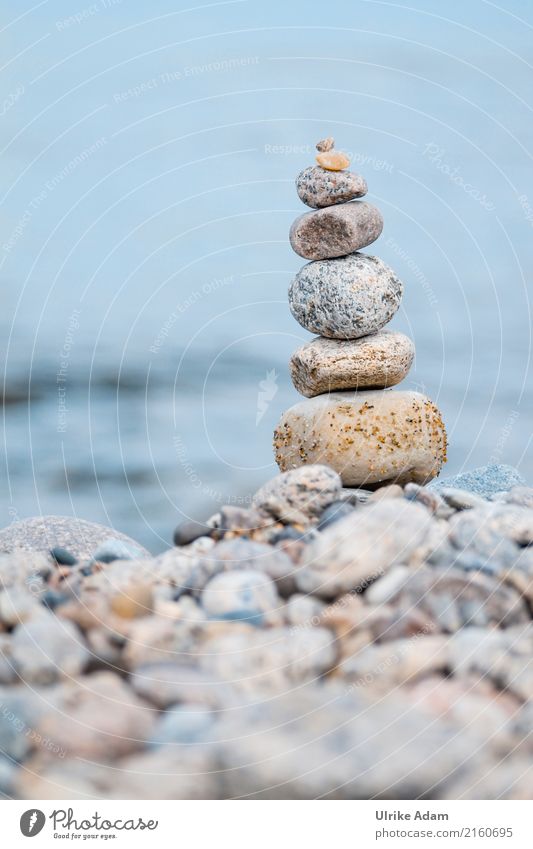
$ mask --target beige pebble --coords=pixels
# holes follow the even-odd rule
[[[387,390],[383,391],[341,392],[318,396],[295,405],[284,413],[275,431],[274,442],[276,461],[282,471],[314,463],[326,464],[339,473],[345,486],[362,486],[378,483],[405,483],[411,481],[423,483],[437,475],[446,457],[446,434],[440,412],[427,397],[417,392]]]
[[[146,584],[137,584],[127,588],[121,592],[116,594],[111,600],[111,608],[114,613],[122,618],[131,619],[148,615],[152,612],[153,602],[153,597],[152,588]]]
[[[316,149],[320,152],[327,152],[333,149],[335,144],[335,141],[333,137],[327,137],[316,143]]]
[[[342,340],[317,337],[295,351],[290,359],[290,371],[294,386],[303,396],[310,397],[332,391],[354,389],[385,388],[395,385],[405,378],[412,364],[414,356],[414,346],[412,341],[402,333],[388,330],[382,330],[376,333],[354,340]]]
[[[396,484],[391,484],[378,489],[369,497],[368,501],[372,502],[403,497],[403,488]]]
[[[316,161],[323,169],[334,171],[341,171],[349,167],[350,163],[350,159],[345,153],[334,150],[330,150],[316,154]]]

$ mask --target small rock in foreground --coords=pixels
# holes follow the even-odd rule
[[[299,523],[305,525],[321,516],[324,509],[339,498],[342,486],[341,479],[337,472],[325,465],[312,464],[278,475],[263,485],[256,493],[253,499],[255,506],[268,513],[275,518],[288,523]]]

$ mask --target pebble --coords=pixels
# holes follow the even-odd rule
[[[368,503],[372,503],[389,499],[397,499],[403,497],[403,488],[395,483],[390,485],[382,486],[375,490],[368,499]]]
[[[427,675],[445,671],[448,663],[447,638],[441,634],[433,635],[421,632],[422,636],[390,641],[368,646],[354,656],[343,661],[340,666],[340,674],[358,690],[373,686],[384,691],[391,690]]]
[[[296,593],[287,601],[285,613],[287,624],[297,627],[308,627],[321,624],[321,618],[322,614],[325,609],[325,603],[313,596]]]
[[[20,624],[39,617],[42,613],[40,602],[43,596],[37,596],[29,592],[26,587],[16,585],[7,589],[0,593],[0,626],[6,629],[11,629]]]
[[[358,174],[349,171],[333,172],[317,166],[312,166],[303,170],[296,179],[296,185],[298,196],[307,206],[317,209],[350,201],[363,196],[367,193],[367,184],[364,178]]]
[[[299,403],[285,411],[274,433],[275,458],[282,472],[312,463],[323,463],[336,470],[341,477],[344,486],[365,486],[376,484],[417,482],[423,483],[437,475],[446,457],[446,435],[440,412],[428,398],[416,392],[388,390],[383,392],[371,390],[357,393],[345,392],[319,396]]]
[[[495,741],[511,749],[516,741],[512,729],[514,716],[519,712],[520,704],[516,698],[510,694],[501,692],[489,681],[468,676],[460,678],[440,677],[435,675],[416,681],[409,689],[409,693],[418,707],[455,724],[458,728],[470,724],[482,724],[487,745]]]
[[[341,491],[341,500],[354,506],[361,504],[367,503],[373,491],[371,490],[353,487],[343,487]]]
[[[310,464],[278,475],[266,483],[254,494],[253,501],[255,505],[275,518],[287,523],[295,523],[307,525],[320,517],[326,507],[338,499],[342,486],[341,479],[337,472],[327,466],[318,464]]]
[[[339,390],[379,388],[386,388],[397,384],[405,378],[411,367],[415,354],[413,342],[402,333],[388,330],[382,330],[374,334],[353,340],[342,340],[317,337],[295,351],[290,360],[290,370],[293,383],[299,393],[308,397]]]
[[[78,562],[76,558],[71,552],[63,548],[59,547],[55,547],[50,550],[50,556],[55,560],[57,564],[67,566],[73,566]]]
[[[46,704],[37,699],[30,691],[23,691],[12,689],[0,689],[0,758],[5,757],[16,762],[23,762],[34,746],[36,741],[34,733],[36,727],[42,714],[46,709]]]
[[[157,707],[164,710],[174,704],[202,705],[211,710],[219,711],[235,703],[235,695],[231,687],[194,665],[187,665],[183,662],[169,660],[156,663],[143,664],[135,668],[130,678],[130,682],[134,692]]]
[[[448,527],[448,537],[454,547],[460,551],[471,551],[482,557],[499,564],[511,565],[518,556],[518,550],[514,542],[523,539],[527,542],[533,532],[530,516],[526,516],[525,522],[515,524],[516,519],[512,507],[511,513],[506,516],[504,511],[500,511],[496,508],[487,508],[483,507],[461,512],[451,517]]]
[[[316,149],[320,152],[326,152],[331,150],[335,145],[335,141],[333,137],[330,136],[318,141],[316,145]]]
[[[516,468],[502,464],[492,464],[480,467],[468,472],[461,473],[453,477],[443,478],[430,485],[438,491],[445,488],[453,488],[467,491],[487,498],[497,493],[510,490],[514,487],[524,485],[525,481]]]
[[[29,592],[36,596],[43,592],[46,580],[52,575],[53,567],[48,556],[43,552],[28,551],[21,548],[5,554],[0,554],[0,586],[5,589],[18,584],[23,584]]]
[[[487,504],[486,500],[472,492],[465,490],[449,487],[443,487],[439,489],[439,493],[445,503],[456,510],[462,511],[484,506]]]
[[[39,722],[37,729],[42,735],[47,737],[70,757],[84,758],[94,762],[109,762],[139,748],[150,738],[155,722],[157,712],[136,696],[128,685],[118,676],[108,671],[102,671],[64,684],[56,693],[57,707],[48,705]]]
[[[434,515],[438,518],[447,519],[454,513],[454,509],[449,507],[439,493],[427,487],[411,482],[405,485],[404,490],[404,497],[409,500],[422,504]]]
[[[319,531],[323,531],[328,527],[346,516],[351,515],[354,511],[354,506],[348,502],[344,501],[338,501],[328,506],[321,515],[317,528]]]
[[[533,687],[533,668],[531,662],[533,651],[533,631],[530,620],[527,624],[505,629],[490,629],[478,627],[471,627],[460,630],[448,640],[449,671],[456,676],[475,675],[493,682],[498,688],[515,694],[520,699],[530,703]]]
[[[153,594],[151,585],[141,583],[135,583],[120,592],[115,594],[111,599],[110,605],[112,612],[121,617],[127,619],[131,619],[146,616],[151,614],[153,609]]]
[[[392,270],[378,258],[367,254],[356,253],[338,259],[322,260],[306,264],[297,274],[289,288],[289,304],[293,317],[308,331],[328,338],[341,339],[356,339],[378,331],[391,320],[399,308],[404,286]]]
[[[320,260],[341,257],[354,252],[371,244],[380,236],[383,229],[383,219],[379,210],[366,201],[354,201],[349,203],[331,206],[303,214],[294,221],[290,229],[289,238],[293,250],[302,257],[311,260]]]
[[[409,567],[400,564],[391,568],[388,572],[372,584],[365,593],[365,600],[372,604],[384,604],[388,603],[406,582],[411,573]]]
[[[505,493],[503,500],[509,504],[515,504],[518,506],[527,507],[533,509],[533,488],[522,486],[515,486]]]
[[[526,605],[515,590],[486,575],[478,573],[467,573],[453,566],[444,567],[420,567],[403,583],[397,591],[388,597],[389,604],[406,608],[416,607],[423,612],[445,632],[453,633],[465,626],[498,627],[505,628],[528,621],[529,617]]]
[[[232,572],[224,572],[214,577],[206,586],[202,594],[202,605],[207,615],[214,618],[243,619],[253,623],[257,621],[261,622],[263,615],[280,606],[280,601],[273,581],[263,573],[249,569]]]
[[[296,573],[296,582],[300,591],[326,598],[333,598],[349,591],[361,591],[395,565],[406,560],[428,531],[432,520],[425,509],[418,505],[398,500],[385,500],[362,508],[331,526],[307,547],[302,566]]]
[[[200,742],[205,743],[206,737],[214,723],[214,714],[204,706],[198,705],[172,706],[163,714],[156,724],[148,741],[149,746],[155,748],[170,745],[188,745]]]
[[[178,525],[174,531],[173,540],[175,546],[186,546],[198,539],[212,534],[213,528],[203,523],[193,520],[185,520]]]
[[[202,668],[221,679],[232,683],[239,691],[248,693],[273,692],[284,692],[289,686],[319,679],[335,665],[336,657],[335,641],[329,629],[317,627],[300,629],[280,627],[266,630],[253,629],[250,633],[234,633],[229,631],[205,643],[204,652],[199,658]]]
[[[201,560],[196,570],[192,573],[189,586],[197,593],[203,589],[209,580],[219,573],[237,570],[255,570],[266,574],[276,585],[279,593],[284,596],[294,592],[294,567],[290,558],[282,549],[273,547],[265,544],[238,538],[225,540],[217,544],[206,557]]]
[[[223,534],[229,531],[235,534],[240,534],[254,536],[254,532],[273,528],[274,524],[271,517],[265,511],[253,508],[245,508],[232,505],[225,505],[221,508],[220,515],[220,519],[217,530]]]
[[[149,552],[129,537],[105,526],[76,518],[51,515],[29,518],[13,523],[0,531],[0,551],[9,552],[18,549],[43,552],[48,555],[51,550],[58,548],[65,549],[78,560],[90,559],[96,548],[110,540],[121,541],[137,552],[135,556],[150,556]]]
[[[49,684],[63,677],[77,676],[88,663],[90,656],[81,634],[75,626],[49,613],[27,623],[18,625],[13,631],[12,644],[12,660],[21,679],[30,684]]]
[[[227,798],[340,799],[402,799],[427,798],[429,788],[432,798],[439,798],[458,775],[464,775],[467,763],[473,758],[477,768],[487,768],[482,747],[482,733],[469,726],[461,730],[418,709],[399,692],[372,702],[365,689],[328,686],[300,688],[275,699],[251,705],[234,715],[229,714],[218,726],[220,768],[224,770],[224,787]]]
[[[14,780],[16,772],[15,766],[12,761],[9,761],[5,758],[0,756],[0,795],[2,795],[6,798],[13,798],[14,788]]]
[[[327,151],[319,152],[316,156],[316,161],[321,168],[332,171],[341,171],[348,168],[350,164],[350,159],[345,153],[331,149]]]
[[[147,552],[135,543],[121,539],[111,537],[106,539],[94,550],[92,560],[102,563],[110,563],[117,560],[133,560],[142,558]]]

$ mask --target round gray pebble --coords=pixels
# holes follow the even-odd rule
[[[389,322],[398,310],[403,292],[403,285],[392,270],[379,258],[365,254],[355,253],[345,257],[308,263],[298,272],[289,289],[289,304],[293,316],[303,327],[311,332],[328,338],[345,339],[355,339],[375,332]]]
[[[361,175],[348,171],[335,172],[324,169],[319,166],[311,166],[301,171],[296,180],[296,187],[299,198],[308,206],[315,209],[327,207],[336,204],[343,203],[364,196],[367,192],[367,183]]]

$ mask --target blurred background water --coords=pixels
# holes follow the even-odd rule
[[[44,513],[70,514],[113,525],[156,551],[168,546],[174,525],[184,516],[207,517],[222,503],[245,501],[275,470],[270,437],[282,410],[298,400],[286,364],[293,349],[310,336],[290,317],[287,286],[302,262],[288,247],[288,228],[303,208],[294,189],[295,174],[313,161],[314,142],[329,133],[352,155],[386,221],[383,236],[369,249],[394,267],[406,285],[402,308],[391,325],[410,334],[417,345],[416,363],[403,386],[425,390],[442,408],[450,437],[449,473],[491,461],[516,464],[531,483],[531,319],[529,295],[533,257],[532,116],[533,8],[527,0],[410,3],[357,0],[196,3],[69,0],[2,2],[0,274],[1,281],[0,340],[3,368],[1,527],[14,519]]]

